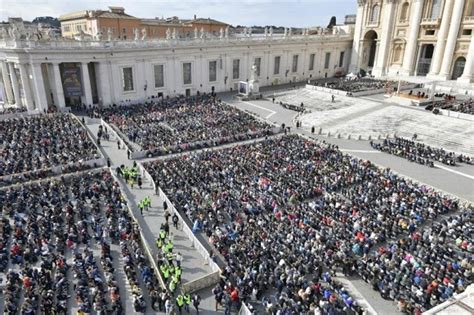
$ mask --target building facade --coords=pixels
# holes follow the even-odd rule
[[[220,92],[236,90],[239,81],[249,81],[252,64],[256,65],[260,86],[302,81],[312,78],[331,77],[338,73],[345,73],[349,65],[353,34],[319,35],[278,35],[269,33],[265,36],[257,36],[249,34],[245,37],[230,36],[226,34],[223,38],[163,39],[150,39],[133,41],[65,40],[33,41],[10,39],[0,40],[0,80],[4,89],[5,103],[25,106],[30,110],[43,110],[52,105],[60,109],[70,104],[79,104],[108,106],[130,100],[145,100],[151,97],[170,96],[180,94],[193,95],[199,92]]]
[[[60,17],[62,36],[66,38],[77,38],[82,35],[87,37],[96,39],[109,37],[115,40],[134,40],[137,29],[141,38],[146,32],[146,37],[151,38],[165,38],[167,30],[174,32],[176,37],[189,38],[194,36],[194,30],[203,31],[207,34],[219,35],[220,29],[225,29],[228,24],[209,18],[199,18],[195,16],[193,19],[180,19],[177,17],[166,18],[143,19],[132,16],[126,13],[124,7],[111,7],[107,10],[87,10],[65,14]]]
[[[433,79],[442,80],[458,80],[462,82],[473,82],[474,75],[474,0],[358,0],[358,6],[351,60],[350,71],[355,73],[362,69],[371,73],[376,76],[394,75],[415,76],[427,76]]]

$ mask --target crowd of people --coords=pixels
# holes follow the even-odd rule
[[[94,117],[100,117],[117,127],[126,138],[132,150],[137,150],[131,142],[137,144],[151,156],[161,155],[212,146],[220,144],[260,137],[269,134],[271,126],[258,120],[251,115],[223,103],[213,95],[206,94],[190,97],[178,97],[152,101],[141,105],[112,107],[103,109],[93,109],[90,115]]]
[[[414,162],[432,167],[434,167],[434,162],[439,162],[444,164],[453,166],[457,163],[461,163],[474,164],[474,159],[466,155],[458,154],[439,148],[435,148],[427,145],[420,142],[400,137],[396,137],[393,139],[384,139],[382,142],[370,141],[371,146],[375,149],[384,152],[405,158],[412,162]]]
[[[334,145],[320,144],[295,136],[283,136],[249,145],[237,146],[223,150],[205,152],[144,164],[147,170],[177,208],[192,221],[196,233],[203,232],[226,261],[227,267],[224,274],[228,282],[224,286],[237,288],[241,299],[261,298],[270,287],[276,288],[278,292],[273,308],[291,314],[317,309],[333,312],[359,313],[361,308],[340,289],[329,289],[330,294],[318,294],[325,291],[314,289],[325,285],[325,270],[332,276],[338,269],[348,274],[352,270],[358,271],[356,262],[370,253],[377,245],[414,232],[421,225],[436,219],[441,214],[447,214],[460,209],[459,203],[398,176],[387,170],[378,169],[369,162],[356,159],[343,154]],[[463,278],[465,283],[472,282],[471,278]]]
[[[27,179],[35,179],[52,173],[53,168],[64,166],[67,171],[68,166],[74,171],[77,167],[69,165],[79,162],[93,160],[100,157],[94,144],[90,139],[86,131],[77,120],[68,114],[44,114],[34,116],[14,118],[0,121],[0,177],[16,174],[14,179],[4,179],[14,183],[23,178]],[[84,165],[81,169],[88,167]]]
[[[374,290],[379,291],[383,298],[394,300],[398,301],[398,308],[401,312],[411,314],[419,314],[447,300],[455,294],[461,293],[474,280],[472,272],[474,266],[472,241],[474,216],[472,209],[468,209],[452,217],[435,224],[431,227],[416,231],[396,241],[392,241],[381,247],[375,252],[365,256],[356,262],[356,270],[367,282],[371,283]]]
[[[70,312],[69,305],[78,309],[78,314],[103,313],[124,314],[126,303],[123,298],[124,288],[120,287],[118,278],[120,273],[117,269],[121,265],[132,290],[133,306],[136,311],[146,309],[145,296],[152,296],[159,287],[157,277],[153,271],[141,241],[139,227],[132,219],[119,187],[107,169],[91,172],[67,175],[46,180],[11,186],[0,189],[0,270],[8,275],[3,292],[5,314],[36,314],[40,312],[46,314],[64,314]]]
[[[0,115],[11,114],[22,113],[27,111],[27,108],[25,107],[4,107],[0,108]]]
[[[398,86],[398,81],[379,80],[365,77],[361,78],[357,77],[347,77],[343,78],[333,78],[320,80],[316,80],[313,85],[317,86],[339,90],[344,91],[349,93],[348,96],[352,96],[352,93],[364,92],[366,91],[384,89],[390,88],[395,90]],[[402,82],[402,86],[406,84],[406,82]]]
[[[432,111],[437,109],[441,109],[453,111],[462,113],[467,114],[474,115],[474,100],[471,99],[467,100],[458,100],[453,96],[444,95],[444,100],[435,101],[425,108]]]

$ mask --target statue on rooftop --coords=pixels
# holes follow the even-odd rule
[[[224,37],[224,30],[221,26],[220,31],[220,36],[219,34],[220,37],[218,38],[223,39]]]
[[[107,33],[107,35],[108,41],[112,41],[113,33],[111,28],[109,26]]]
[[[205,32],[203,27],[201,27],[200,34],[200,38],[203,39],[204,39],[205,35]]]
[[[269,32],[269,36],[272,37],[273,35],[273,27],[270,27]]]
[[[199,38],[199,34],[197,33],[199,33],[197,27],[195,27],[194,30],[194,39],[198,39]]]
[[[6,30],[4,29],[6,28],[1,28],[0,31],[0,38],[3,39],[7,39],[8,34]]]
[[[228,25],[225,29],[225,38],[228,38],[229,36],[229,31],[230,27]]]
[[[143,28],[141,31],[142,36],[141,39],[142,41],[147,39],[147,32],[146,28]]]
[[[135,28],[133,32],[134,32],[134,40],[137,41],[139,40],[139,32],[138,28]]]
[[[170,28],[167,28],[166,33],[166,38],[167,40],[171,39],[171,32]]]
[[[173,28],[172,35],[172,39],[177,39],[177,37],[176,28]]]

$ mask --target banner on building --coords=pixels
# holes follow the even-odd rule
[[[82,96],[81,70],[76,63],[63,63],[62,75],[63,85],[64,92],[66,97],[73,97]]]

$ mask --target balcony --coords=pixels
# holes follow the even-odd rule
[[[424,26],[436,27],[439,26],[440,22],[440,18],[423,18],[421,22],[421,25]]]
[[[376,28],[379,26],[379,22],[377,21],[370,21],[367,23],[367,27]]]
[[[474,16],[465,16],[463,19],[463,23],[466,24],[470,25],[474,25]]]

